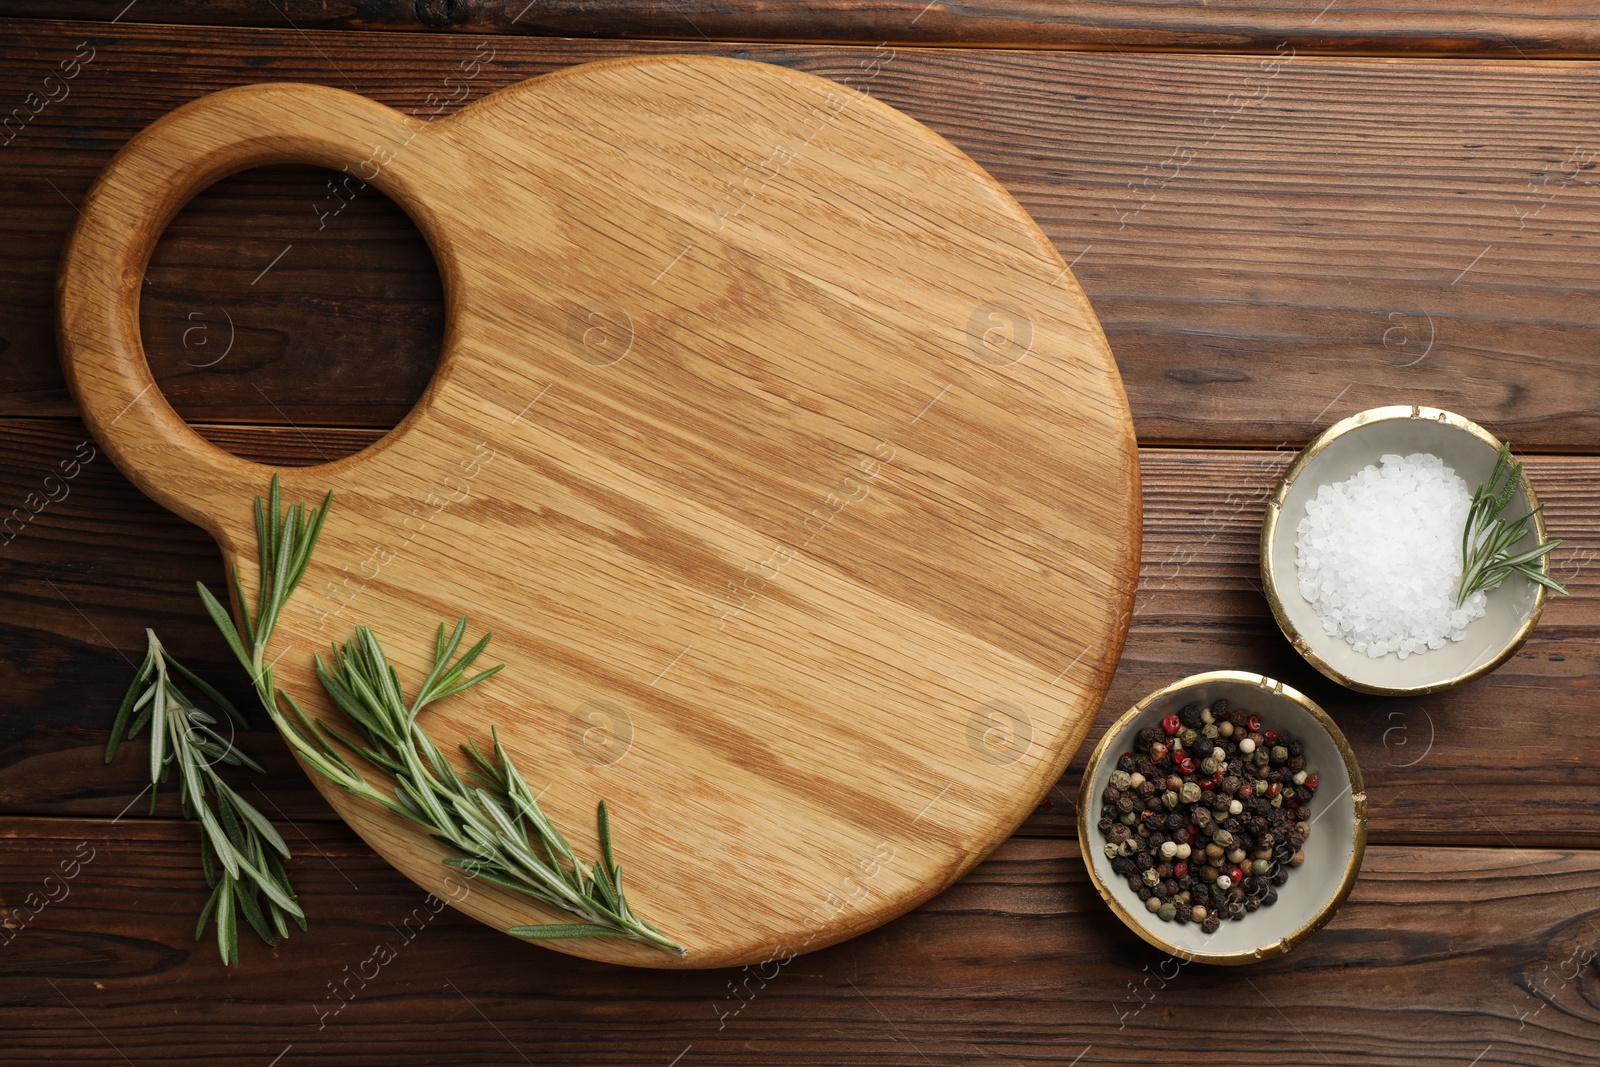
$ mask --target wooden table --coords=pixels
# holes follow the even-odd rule
[[[0,517],[0,905],[0,1062],[11,1063],[680,1063],[1270,1063],[1562,1064],[1600,1061],[1600,732],[1592,695],[1600,678],[1600,359],[1600,65],[1600,34],[1579,0],[1488,8],[1490,0],[1126,5],[1109,0],[814,4],[355,0],[342,4],[163,0],[0,3]],[[283,827],[312,929],[270,950],[246,934],[237,970],[191,936],[203,894],[193,827],[165,793],[149,814],[136,751],[103,766],[105,730],[150,625],[203,674],[232,677],[192,587],[224,580],[208,538],[141,497],[86,440],[56,359],[51,301],[57,257],[81,196],[118,146],[154,118],[203,92],[245,82],[286,78],[344,86],[419,115],[441,114],[510,82],[588,59],[672,50],[733,55],[802,68],[866,90],[941,131],[1003,182],[1051,235],[1095,304],[1121,366],[1142,445],[1146,536],[1134,628],[1091,743],[1119,711],[1156,686],[1201,668],[1247,668],[1287,680],[1326,706],[1353,742],[1368,784],[1371,842],[1353,895],[1329,926],[1291,956],[1239,971],[1175,966],[1116,924],[1087,883],[1073,837],[1077,762],[1048,801],[987,862],[925,907],[872,933],[781,966],[673,974],[615,969],[526,946],[432,904],[334,819],[264,722],[239,740],[268,767],[244,791]],[[1514,442],[1547,505],[1558,577],[1568,584],[1526,646],[1499,671],[1456,692],[1415,700],[1361,698],[1321,679],[1281,639],[1257,587],[1255,538],[1266,493],[1293,450],[1334,420],[1366,407],[1406,401],[1455,409]],[[439,279],[415,227],[378,193],[306,167],[242,173],[201,195],[170,227],[146,276],[143,332],[161,388],[180,413],[226,449],[276,464],[319,462],[363,447],[401,418],[426,384],[444,329]]]

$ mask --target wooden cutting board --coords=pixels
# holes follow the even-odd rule
[[[141,273],[163,228],[189,197],[229,172],[290,160],[322,165],[370,182],[405,208],[430,243],[444,282],[449,322],[435,379],[409,418],[374,447],[336,463],[281,471],[287,501],[336,496],[319,550],[274,639],[278,683],[322,716],[337,718],[311,674],[311,652],[371,624],[412,687],[424,674],[436,625],[465,614],[508,668],[488,683],[425,713],[442,747],[498,729],[545,808],[582,854],[595,854],[595,801],[607,799],[633,907],[690,950],[686,959],[618,938],[556,942],[558,950],[631,965],[708,967],[769,961],[832,944],[908,911],[970,869],[1046,796],[1094,718],[1122,648],[1136,579],[1141,517],[1134,432],[1115,365],[1093,312],[1056,249],[1000,185],[940,136],[858,90],[776,66],[702,56],[592,63],[509,87],[438,122],[420,122],[350,92],[302,84],[256,84],[205,96],[151,125],[117,156],[88,197],[60,273],[60,340],[69,377],[94,436],[143,492],[211,532],[249,584],[255,569],[251,503],[274,471],[220,451],[189,429],[154,388],[138,334]],[[328,800],[374,848],[420,885],[452,900],[440,851],[415,829],[317,780]],[[475,884],[459,908],[499,928],[560,919],[520,897]]]

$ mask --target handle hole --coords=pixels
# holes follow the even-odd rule
[[[349,175],[311,166],[293,165],[252,169],[221,180],[192,199],[167,228],[154,249],[141,296],[140,327],[151,374],[175,411],[207,439],[240,457],[281,466],[313,465],[337,459],[367,447],[400,422],[424,393],[437,366],[446,322],[440,273],[425,240],[407,214],[384,194]]]

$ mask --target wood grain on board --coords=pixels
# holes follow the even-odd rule
[[[315,29],[445,32],[572,37],[856,42],[978,47],[1269,52],[1289,45],[1302,51],[1428,55],[1489,55],[1521,59],[1593,55],[1600,47],[1591,9],[1578,0],[1496,7],[1463,0],[1441,3],[1434,0],[1315,0],[1236,0],[1225,5],[1166,0],[1134,4],[1121,0],[989,0],[981,4],[918,0],[813,0],[802,5],[781,0],[613,0],[604,4],[573,0],[279,0],[269,4],[236,0],[4,0],[0,12],[13,17]]]
[[[1553,572],[1573,593],[1552,599],[1529,644],[1493,675],[1452,692],[1417,700],[1374,699],[1342,690],[1301,661],[1276,628],[1259,592],[1256,550],[1263,505],[1289,453],[1147,449],[1140,453],[1145,504],[1143,550],[1133,622],[1117,673],[1082,754],[1126,706],[1182,675],[1217,668],[1256,670],[1285,680],[1318,700],[1342,726],[1364,768],[1373,842],[1600,847],[1600,818],[1592,802],[1600,770],[1587,756],[1600,742],[1589,694],[1600,681],[1594,643],[1600,617],[1600,521],[1594,486],[1600,483],[1600,461],[1576,457],[1533,457],[1528,469],[1547,511],[1552,536],[1564,538]],[[192,589],[196,580],[220,590],[224,566],[208,537],[143,497],[101,456],[85,466],[61,503],[51,503],[0,555],[0,588],[7,590],[4,641],[22,654],[0,664],[4,686],[16,699],[0,706],[0,812],[115,817],[142,788],[137,758],[123,757],[109,769],[100,763],[105,731],[142,643],[142,627],[154,625],[177,654],[218,681],[235,677]],[[20,501],[86,438],[80,425],[4,419],[0,424],[0,501]],[[256,461],[292,464],[345,455],[378,439],[373,431],[201,426],[208,439]],[[271,772],[258,783],[286,817],[298,821],[331,816],[260,716],[245,743]],[[1075,761],[1020,832],[1071,835],[1080,761]],[[228,691],[248,707],[248,692],[236,685]],[[1508,727],[1518,743],[1503,743]]]
[[[102,821],[10,818],[1,824],[0,999],[27,1022],[7,1030],[7,1064],[188,1063],[261,1067],[281,1055],[284,1063],[543,1063],[662,1066],[681,1056],[680,1065],[895,1063],[969,1064],[986,1058],[1044,1064],[1166,1062],[1178,1034],[1214,1033],[1224,1014],[1228,1039],[1191,1042],[1184,1063],[1237,1064],[1241,1046],[1276,1063],[1503,1065],[1552,1067],[1600,1062],[1593,951],[1600,924],[1594,893],[1600,862],[1596,852],[1370,846],[1352,895],[1326,928],[1291,955],[1247,968],[1182,967],[1109,920],[1069,840],[1014,838],[945,893],[910,914],[844,945],[747,968],[666,975],[551,955],[470,921],[408,883],[338,824],[309,827],[313,842],[289,866],[311,923],[272,950],[243,933],[238,969],[223,970],[210,940],[193,941],[193,916],[205,892],[194,862],[193,827],[161,820]]]
[[[11,192],[0,219],[8,254],[0,263],[0,412],[71,415],[55,352],[49,298],[63,239],[91,180],[132,133],[201,93],[256,80],[309,80],[351,89],[420,116],[443,114],[504,84],[584,60],[668,51],[746,55],[837,79],[892,104],[944,134],[997,177],[1043,227],[1091,298],[1121,368],[1142,444],[1279,445],[1297,440],[1325,409],[1374,407],[1404,396],[1491,424],[1523,451],[1600,451],[1600,383],[1583,356],[1600,338],[1600,201],[1594,180],[1600,111],[1592,64],[1462,60],[1263,58],[480,38],[367,33],[61,24],[12,20],[0,35],[0,99],[28,100],[86,42],[94,57],[0,149],[0,178]],[[158,247],[144,299],[144,328],[158,381],[181,413],[195,420],[341,426],[392,426],[411,407],[437,358],[443,322],[438,283],[421,236],[370,187],[351,195],[346,178],[304,168],[244,174],[199,197]],[[234,349],[213,364],[225,335]]]

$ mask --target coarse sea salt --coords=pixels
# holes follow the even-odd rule
[[[1461,539],[1471,502],[1471,492],[1464,480],[1435,455],[1416,453],[1408,456],[1386,455],[1342,482],[1321,485],[1297,528],[1297,572],[1300,594],[1312,605],[1328,636],[1341,637],[1357,652],[1376,659],[1392,652],[1401,660],[1464,638],[1467,624],[1486,613],[1487,595],[1477,591],[1458,610],[1455,598],[1462,570]]]

